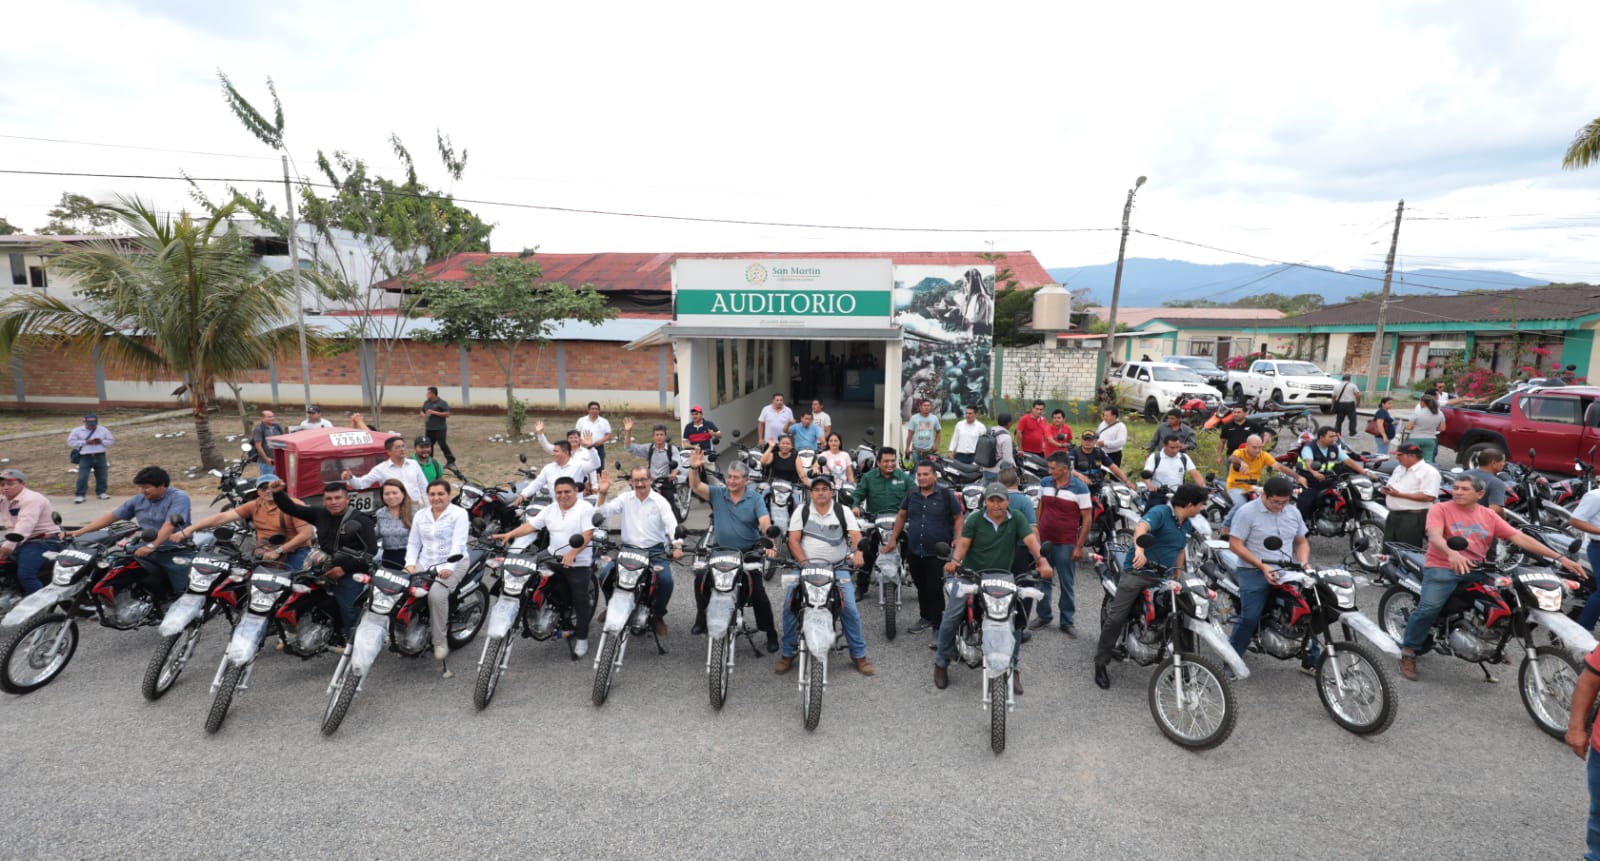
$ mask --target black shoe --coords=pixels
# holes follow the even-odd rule
[[[1111,682],[1107,668],[1103,665],[1096,665],[1094,672],[1094,680],[1096,685],[1103,690],[1109,689]]]
[[[1075,639],[1077,638],[1077,634],[1074,623],[1065,623],[1059,626],[1059,630],[1064,633],[1070,638]]]
[[[919,618],[914,624],[907,629],[907,633],[912,634],[917,634],[927,630],[933,624],[927,620]]]
[[[691,627],[690,631],[691,635],[704,635],[707,631],[707,626],[702,622],[697,622]]]
[[[779,651],[779,638],[775,632],[767,632],[766,646],[768,653],[775,653]]]

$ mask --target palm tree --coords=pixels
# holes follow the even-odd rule
[[[0,355],[35,345],[60,348],[80,356],[97,352],[104,361],[155,380],[178,378],[189,393],[202,465],[217,469],[223,462],[210,428],[208,413],[216,381],[267,365],[269,358],[285,352],[298,341],[292,311],[295,298],[288,273],[270,273],[254,265],[247,240],[228,225],[234,206],[222,207],[207,219],[196,221],[186,212],[173,216],[159,214],[138,197],[121,197],[106,209],[115,214],[125,238],[58,247],[51,267],[76,277],[81,300],[76,307],[55,298],[28,293],[0,302]]]
[[[1600,118],[1597,118],[1577,132],[1564,157],[1562,167],[1570,170],[1581,169],[1600,162]]]

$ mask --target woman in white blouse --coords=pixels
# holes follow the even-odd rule
[[[413,515],[406,555],[406,571],[411,572],[436,566],[441,566],[428,595],[430,621],[435,658],[443,662],[448,655],[449,597],[462,579],[460,575],[466,568],[469,517],[465,509],[450,504],[451,485],[442,479],[427,484],[428,508]],[[461,556],[457,562],[449,563],[450,556]],[[447,678],[454,675],[446,668],[443,674]]]

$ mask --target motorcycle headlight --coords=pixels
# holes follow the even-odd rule
[[[1348,586],[1336,584],[1329,584],[1338,606],[1342,610],[1354,609],[1356,605],[1355,596],[1355,588],[1353,584]]]
[[[636,588],[643,572],[644,568],[625,568],[619,566],[618,575],[618,587],[628,590],[632,590]]]
[[[277,597],[275,593],[270,593],[259,590],[252,590],[249,605],[250,610],[263,613],[271,609],[276,602]]]
[[[1562,609],[1562,591],[1560,587],[1552,588],[1545,588],[1529,585],[1528,590],[1540,610],[1558,612]]]
[[[1199,620],[1205,620],[1209,617],[1210,600],[1201,593],[1192,593],[1190,597],[1192,608],[1192,615]]]
[[[816,584],[806,581],[805,586],[808,605],[818,607],[826,606],[829,600],[831,588],[831,584]]]
[[[718,567],[713,567],[713,582],[714,588],[718,591],[726,592],[733,589],[736,576],[738,571],[737,567],[733,568],[725,569]]]
[[[1012,598],[1010,594],[1000,595],[992,595],[986,592],[982,594],[986,617],[999,621],[1007,620],[1010,616]]]
[[[389,594],[380,590],[373,590],[370,605],[372,611],[379,614],[386,614],[390,612],[396,603],[398,596]]]
[[[531,572],[521,571],[516,573],[506,573],[503,577],[501,583],[501,590],[503,594],[510,596],[521,595],[531,577]]]

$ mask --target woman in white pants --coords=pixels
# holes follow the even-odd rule
[[[431,631],[435,657],[442,662],[448,655],[449,597],[461,580],[459,574],[466,569],[469,516],[465,509],[450,504],[451,486],[447,481],[440,479],[427,484],[428,508],[413,515],[406,555],[406,572],[441,566],[428,595]],[[461,557],[455,564],[448,561],[453,555]],[[452,674],[447,668],[443,674],[449,678]]]

